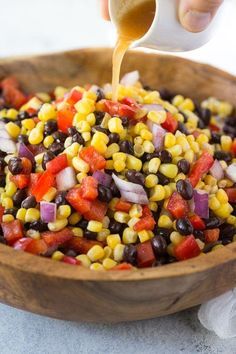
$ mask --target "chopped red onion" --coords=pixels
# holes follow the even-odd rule
[[[141,185],[123,180],[119,178],[118,178],[113,172],[112,177],[115,183],[121,194],[122,198],[123,198],[127,201],[134,203],[141,204],[148,204],[148,198],[146,193],[144,189]]]
[[[54,203],[42,201],[41,203],[40,201],[40,216],[42,221],[46,223],[53,222],[56,220],[56,204]]]
[[[109,187],[111,183],[112,179],[113,178],[109,175],[101,171],[96,171],[93,173],[93,177],[98,181],[98,183],[106,187]]]
[[[215,160],[210,170],[211,175],[218,180],[220,180],[224,178],[224,171],[219,161],[217,160]]]
[[[59,191],[66,190],[68,190],[76,185],[77,183],[74,169],[71,167],[66,167],[66,168],[62,170],[57,174],[56,179],[57,187]]]
[[[147,124],[148,126],[153,135],[153,137],[152,141],[156,150],[156,151],[160,151],[163,147],[164,143],[164,139],[166,132],[166,130],[161,127],[161,126],[154,123],[149,120],[148,119]]]
[[[16,151],[16,145],[14,141],[13,140],[0,137],[0,150],[7,153],[15,153]]]
[[[3,127],[2,129],[0,125],[0,138],[11,139],[10,135],[8,133]]]
[[[99,90],[99,86],[95,85],[92,85],[89,89],[89,91],[95,93],[96,95],[98,88]]]
[[[142,105],[142,108],[146,110],[148,111],[146,112],[157,111],[155,112],[162,111],[164,110],[163,106],[162,106],[158,104],[146,104]]]
[[[198,190],[196,190],[195,188],[193,197],[194,207],[194,212],[199,216],[202,218],[207,219],[209,218],[209,196],[207,192],[206,191]]]
[[[120,82],[121,85],[128,86],[132,86],[138,82],[140,77],[139,73],[136,69],[136,71],[133,71],[125,74],[122,78]]]
[[[24,143],[20,143],[18,148],[18,152],[20,157],[24,157],[28,159],[33,163],[34,163],[35,159],[34,161],[34,156],[33,154],[27,147]]]
[[[112,85],[108,83],[109,84],[105,84],[103,87],[103,90],[105,95],[112,92]]]
[[[236,183],[236,163],[232,163],[234,164],[229,165],[226,170],[226,174],[229,179],[235,183]]]

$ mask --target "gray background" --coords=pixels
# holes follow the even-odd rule
[[[17,354],[58,353],[62,354],[85,353],[93,354],[114,353],[138,353],[161,353],[184,353],[188,354],[203,353],[229,353],[236,354],[236,339],[222,340],[206,330],[199,324],[196,309],[159,319],[113,325],[84,324],[59,321],[34,315],[2,305],[0,305],[0,354]],[[98,15],[98,0],[42,0],[38,1],[26,0],[0,0],[0,57],[32,53],[47,52],[81,47],[114,45],[114,32],[109,23],[105,23]],[[210,63],[236,74],[236,48],[235,43],[236,23],[235,19],[236,9],[236,0],[225,0],[226,7],[223,13],[223,23],[214,39],[204,47],[192,52],[181,55],[192,59]]]

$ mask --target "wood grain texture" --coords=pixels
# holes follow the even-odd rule
[[[17,251],[5,245],[0,245],[0,301],[13,306],[40,314],[68,320],[77,320],[99,322],[111,322],[126,321],[151,318],[176,312],[194,306],[212,298],[228,290],[236,285],[236,242],[224,248],[191,260],[156,268],[133,271],[120,271],[96,272],[81,268],[75,267]],[[15,75],[27,91],[51,90],[57,85],[73,86],[77,84],[94,83],[100,84],[111,81],[111,49],[84,49],[76,51],[36,57],[8,59],[0,61],[0,78],[9,75]],[[134,52],[129,52],[124,62],[124,72],[139,69],[144,83],[156,88],[166,87],[175,92],[190,96],[198,100],[211,96],[215,96],[236,103],[236,78],[224,72],[209,66],[170,56],[164,56]]]

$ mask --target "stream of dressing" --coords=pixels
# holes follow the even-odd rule
[[[118,96],[118,92],[120,73],[121,66],[123,58],[126,52],[132,43],[137,40],[144,36],[151,26],[155,15],[156,7],[156,0],[145,0],[139,4],[133,6],[122,15],[120,17],[117,25],[118,35],[117,43],[116,44],[113,55],[113,61],[112,84],[112,100],[117,102]]]

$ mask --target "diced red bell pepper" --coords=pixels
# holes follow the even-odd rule
[[[193,187],[195,187],[203,176],[205,174],[209,171],[212,166],[214,162],[214,159],[212,155],[211,155],[206,151],[204,151],[200,157],[196,162],[193,167],[189,175],[189,180]]]
[[[31,188],[31,192],[35,197],[37,202],[41,201],[43,197],[47,192],[54,184],[55,179],[53,173],[52,175],[49,171],[45,171],[40,177],[37,182],[33,188]]]
[[[42,173],[31,173],[30,176],[30,182],[28,192],[29,195],[32,195],[31,191],[32,191],[37,184],[39,180],[42,175]]]
[[[174,133],[176,132],[178,126],[178,122],[177,121],[170,112],[167,112],[167,116],[165,122],[160,125],[169,132]]]
[[[1,223],[3,234],[4,237],[7,242],[7,244],[11,245],[15,243],[16,241],[20,239],[24,236],[23,231],[23,227],[21,221],[17,220],[12,220],[14,221],[7,222],[3,222]]]
[[[155,259],[155,257],[152,246],[150,241],[147,241],[143,243],[139,243],[137,246],[137,261],[138,265],[140,268],[149,267],[154,263]]]
[[[134,225],[133,229],[138,232],[144,230],[153,230],[155,226],[156,223],[153,217],[148,215],[144,217],[143,217]]]
[[[46,170],[55,175],[65,168],[68,167],[68,163],[67,156],[66,154],[61,154],[50,161],[46,163]]]
[[[17,109],[19,109],[22,105],[26,103],[27,99],[26,97],[19,89],[9,85],[8,85],[3,88],[3,90],[2,95],[6,102],[7,103],[13,107]]]
[[[0,223],[2,220],[2,216],[3,218],[5,208],[0,204]]]
[[[66,99],[66,102],[71,105],[73,105],[77,103],[77,102],[81,100],[83,95],[82,92],[79,91],[75,89],[73,89],[68,95]]]
[[[107,203],[104,203],[98,200],[95,200],[91,202],[91,206],[90,210],[82,214],[86,220],[91,220],[102,221],[107,211],[108,207]]]
[[[32,241],[33,239],[28,237],[24,237],[20,239],[14,243],[13,248],[16,250],[20,250],[25,251],[27,247]]]
[[[133,269],[133,266],[131,264],[124,262],[122,263],[121,263],[110,269],[111,270],[118,270],[122,271],[125,270],[129,270]]]
[[[18,187],[16,188],[22,189],[28,186],[29,186],[30,182],[30,175],[20,174],[16,175],[14,175],[10,177],[10,180]]]
[[[83,178],[80,189],[81,194],[82,198],[84,198],[91,201],[96,199],[98,195],[98,182],[94,177],[90,176]]]
[[[9,86],[16,88],[19,88],[19,83],[17,79],[14,77],[10,76],[8,77],[7,77],[1,81],[0,86],[3,89]]]
[[[79,188],[73,188],[69,190],[66,196],[66,199],[73,208],[80,213],[83,214],[90,211],[92,202],[83,198],[81,195],[81,189]]]
[[[167,210],[177,219],[181,218],[186,217],[189,211],[189,207],[187,201],[183,199],[181,195],[179,193],[175,192],[174,192],[170,198],[168,203],[167,206]]]
[[[106,165],[106,161],[104,157],[98,152],[96,150],[93,146],[89,146],[89,147],[82,149],[79,154],[81,159],[82,159],[89,164],[91,172],[95,172],[95,171],[104,169]]]
[[[132,118],[130,119],[135,118],[135,115],[137,111],[137,107],[132,107],[126,104],[123,104],[121,103],[108,100],[103,100],[101,101],[104,105],[104,110],[112,116],[118,116],[122,118],[123,117]]]
[[[39,144],[37,145],[27,145],[27,147],[33,154],[35,156],[39,154],[44,153],[46,150],[44,146],[42,145],[44,144]]]
[[[230,203],[236,203],[236,188],[226,188],[225,191],[227,193],[228,197]]]
[[[73,235],[73,233],[70,229],[66,228],[65,228],[60,231],[56,232],[48,231],[42,233],[41,236],[43,240],[44,240],[48,247],[57,248],[57,247],[62,245],[71,239],[72,239]]]
[[[120,199],[119,199],[116,204],[115,206],[115,210],[117,211],[121,211],[126,212],[128,213],[132,206],[132,204],[128,202],[124,201]]]
[[[81,262],[75,258],[73,257],[68,256],[65,256],[62,258],[62,262],[73,265],[81,265]]]
[[[29,175],[31,173],[32,169],[32,164],[30,160],[28,158],[22,157],[21,160],[22,165],[23,169],[22,170],[22,174]]]
[[[220,229],[218,228],[214,228],[216,229],[212,229],[206,230],[204,232],[205,242],[208,243],[210,243],[218,241],[220,233]]]
[[[36,255],[43,255],[47,252],[48,248],[44,240],[40,239],[32,239],[32,241],[27,245],[26,246],[25,251]]]
[[[95,245],[99,245],[103,247],[103,243],[98,241],[93,240],[89,240],[83,237],[73,237],[73,238],[69,240],[66,244],[66,248],[69,249],[71,249],[80,254],[85,254]]]
[[[231,148],[231,151],[234,156],[236,156],[236,137],[233,141]]]
[[[194,215],[189,218],[189,219],[192,225],[195,230],[203,230],[207,227],[206,226],[203,220],[197,215]]]
[[[151,216],[152,216],[152,213],[150,209],[147,205],[144,205],[142,208],[142,217]]]
[[[60,130],[65,133],[67,133],[68,128],[72,127],[72,124],[74,116],[76,112],[75,108],[73,106],[67,105],[69,106],[66,106],[62,109],[57,112],[57,122],[59,130]]]
[[[208,127],[210,131],[219,132],[220,130],[220,129],[217,125],[210,123]]]
[[[201,251],[193,235],[189,235],[178,245],[175,247],[174,252],[176,259],[180,261],[182,260],[186,260],[197,256],[201,253]]]

